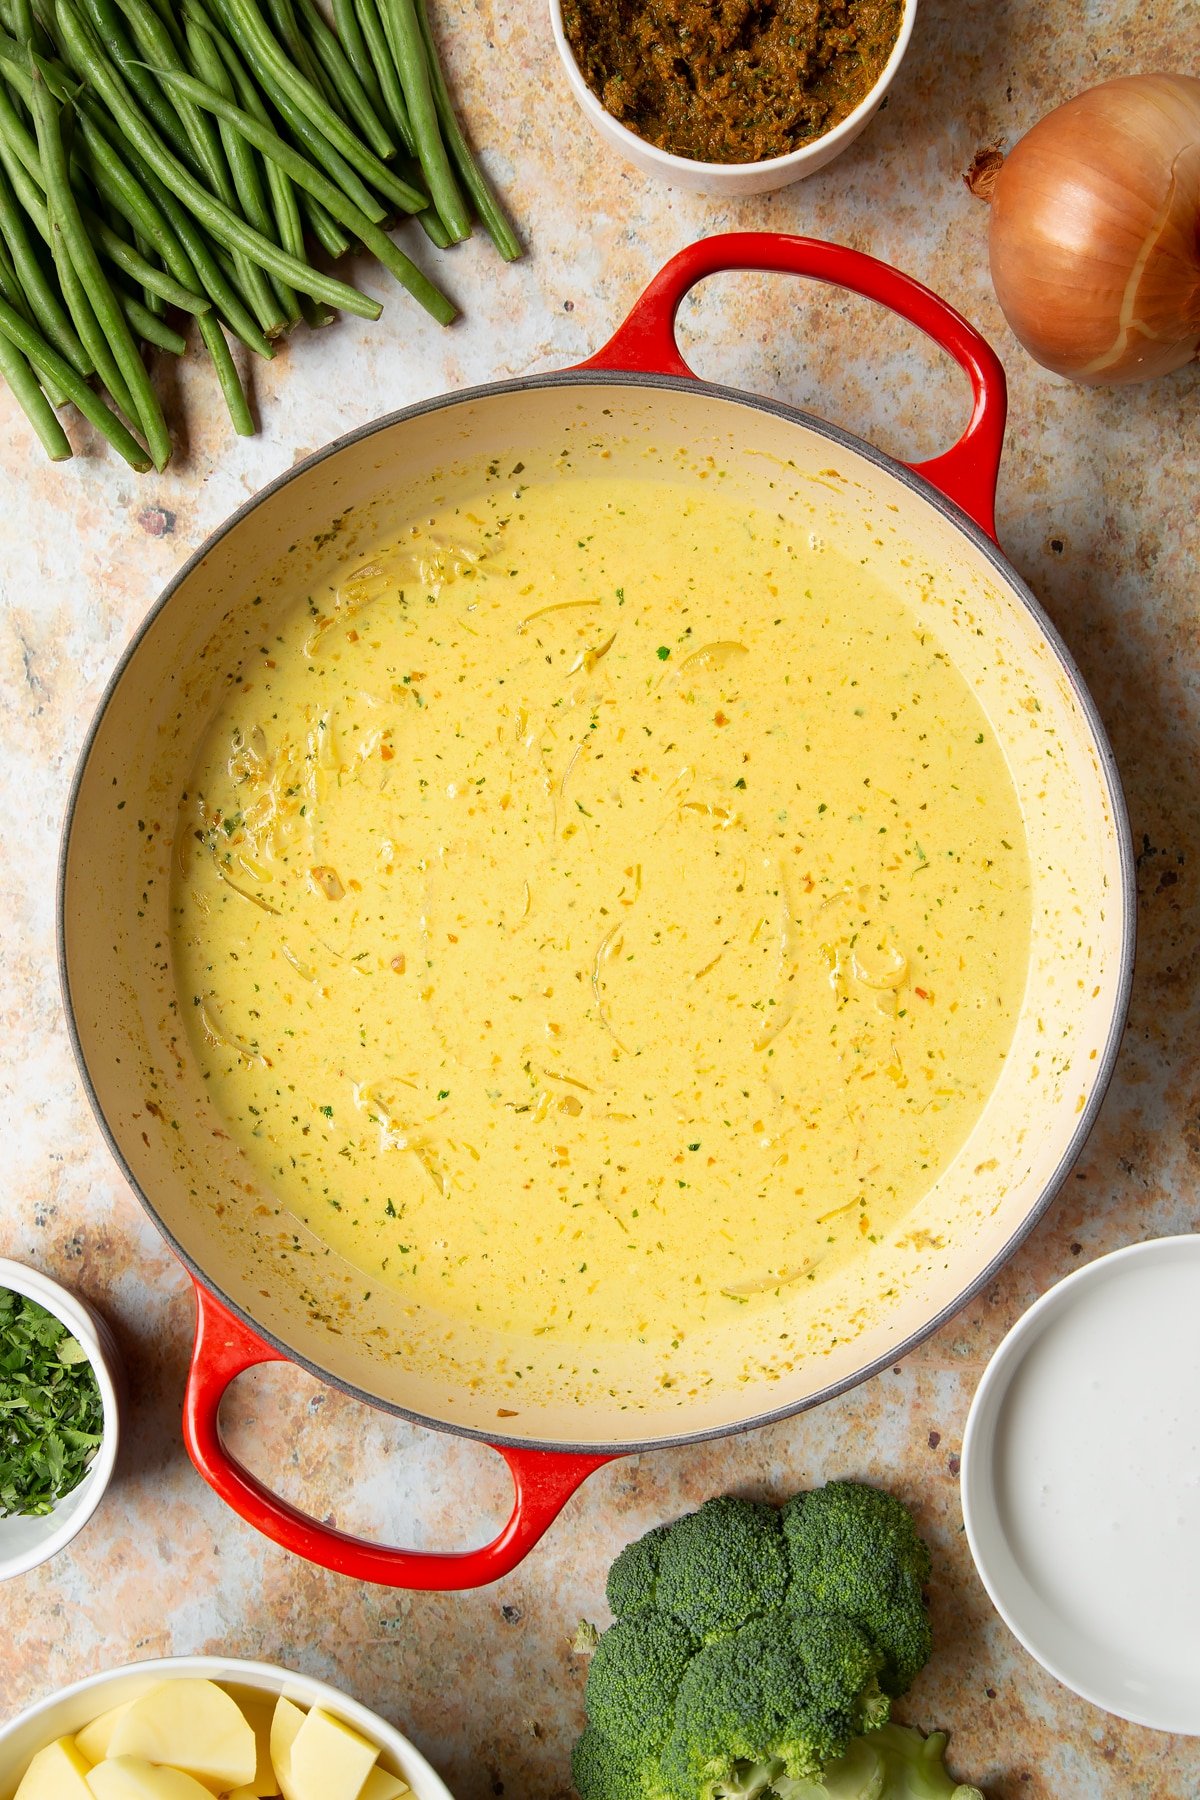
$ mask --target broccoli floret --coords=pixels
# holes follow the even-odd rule
[[[802,1663],[809,1686],[829,1719],[836,1721],[836,1734],[843,1739],[884,1724],[890,1715],[890,1699],[880,1691],[879,1676],[884,1660],[882,1653],[859,1627],[848,1619],[835,1615],[792,1613],[790,1623],[793,1643]]]
[[[865,1632],[884,1657],[878,1680],[885,1694],[895,1697],[906,1691],[931,1652],[931,1633],[922,1593],[930,1573],[930,1556],[905,1506],[890,1494],[853,1482],[833,1482],[823,1488],[795,1496],[783,1510],[783,1524],[792,1580],[788,1603],[796,1610],[848,1618]]]
[[[778,1613],[771,1619],[753,1621],[734,1635],[713,1642],[698,1652],[683,1678],[675,1706],[674,1729],[661,1758],[670,1789],[683,1800],[745,1791],[736,1784],[745,1771],[739,1765],[763,1765],[766,1793],[773,1775],[782,1771],[795,1778],[817,1777],[827,1762],[845,1748],[854,1696],[848,1692],[834,1693],[835,1679],[830,1671],[823,1694],[809,1681],[804,1662]]]
[[[915,1785],[918,1774],[932,1782],[940,1766],[940,1746],[919,1756],[904,1732],[894,1740],[884,1734],[893,1694],[903,1691],[929,1653],[929,1631],[922,1596],[930,1559],[905,1508],[885,1494],[848,1482],[791,1501],[785,1511],[735,1498],[715,1500],[671,1525],[657,1528],[622,1553],[610,1572],[609,1595],[617,1619],[597,1645],[585,1692],[590,1725],[576,1749],[575,1779],[583,1800],[948,1800],[975,1800],[971,1790]]]
[[[674,1707],[682,1680],[696,1653],[697,1643],[678,1622],[659,1613],[647,1612],[617,1622],[603,1635],[592,1658],[585,1688],[585,1703],[589,1720],[602,1734],[626,1747],[635,1757],[660,1752],[671,1729]]]
[[[658,1567],[656,1594],[658,1608],[674,1616],[705,1643],[737,1630],[753,1618],[774,1611],[782,1604],[789,1581],[779,1511],[773,1506],[725,1496],[707,1501],[699,1510],[678,1520],[667,1530],[656,1548]]]
[[[619,1619],[656,1607],[660,1552],[663,1543],[672,1527],[665,1525],[656,1527],[625,1547],[611,1565],[607,1583],[607,1599],[614,1616]]]
[[[575,1744],[572,1759],[572,1778],[581,1800],[673,1800],[665,1783],[656,1757],[639,1757],[620,1744],[589,1725]]]

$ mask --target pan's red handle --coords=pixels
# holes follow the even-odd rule
[[[652,281],[608,344],[579,368],[694,375],[680,354],[673,325],[685,295],[702,279],[727,270],[756,270],[790,273],[837,285],[884,305],[925,332],[958,362],[971,380],[974,404],[965,432],[949,451],[925,462],[908,465],[959,506],[994,539],[994,501],[1007,413],[1006,380],[1001,362],[983,337],[952,307],[915,279],[868,255],[848,247],[799,236],[768,233],[732,233],[705,238],[674,256]]]
[[[260,1339],[196,1281],[197,1325],[184,1409],[184,1437],[190,1456],[201,1476],[235,1512],[275,1543],[315,1564],[360,1580],[409,1589],[450,1590],[474,1588],[496,1581],[517,1566],[538,1541],[585,1478],[612,1458],[495,1446],[511,1469],[516,1495],[513,1513],[497,1539],[480,1549],[462,1553],[423,1553],[376,1545],[329,1527],[277,1497],[229,1454],[222,1441],[218,1416],[222,1397],[235,1376],[252,1367],[287,1358]]]

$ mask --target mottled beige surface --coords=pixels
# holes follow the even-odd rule
[[[15,408],[0,400],[5,491],[0,559],[4,755],[0,925],[7,1196],[0,1249],[55,1272],[103,1305],[123,1341],[133,1381],[131,1427],[118,1485],[90,1530],[52,1565],[0,1589],[0,1707],[6,1713],[80,1674],[141,1656],[216,1649],[282,1661],[341,1682],[411,1731],[463,1800],[564,1798],[583,1669],[568,1647],[579,1615],[601,1619],[604,1567],[628,1536],[721,1488],[774,1495],[832,1474],[886,1479],[914,1503],[935,1547],[936,1658],[903,1709],[906,1718],[952,1728],[957,1765],[999,1800],[1189,1800],[1200,1791],[1200,1744],[1132,1728],[1075,1700],[1027,1659],[993,1613],[973,1573],[960,1525],[956,1461],[969,1397],[987,1356],[1026,1303],[1077,1262],[1129,1240],[1200,1225],[1200,1021],[1196,873],[1200,844],[1196,368],[1146,390],[1082,392],[1041,374],[1021,355],[995,310],[985,269],[986,214],[959,179],[976,148],[1018,134],[1053,103],[1104,74],[1196,65],[1200,18],[1191,0],[923,0],[911,54],[884,113],[833,168],[776,197],[726,208],[659,190],[626,172],[589,136],[567,95],[540,0],[438,0],[451,67],[534,250],[525,265],[504,271],[482,243],[442,260],[467,317],[445,335],[393,294],[383,321],[300,338],[256,383],[266,432],[250,445],[228,437],[203,369],[183,372],[190,435],[168,476],[137,480],[94,446],[64,471],[39,463]],[[76,1081],[60,1012],[53,948],[53,874],[59,817],[79,740],[114,659],[163,581],[229,510],[300,455],[384,409],[466,382],[561,366],[597,347],[666,254],[703,232],[759,225],[851,241],[916,273],[956,303],[993,338],[1009,366],[1014,410],[999,504],[1002,540],[1065,634],[1098,698],[1125,776],[1139,854],[1141,947],[1130,1029],[1102,1120],[1057,1206],[993,1289],[898,1370],[809,1417],[743,1438],[620,1462],[593,1478],[527,1565],[495,1589],[453,1598],[369,1590],[289,1560],[227,1513],[190,1471],[177,1430],[192,1311],[185,1280],[113,1169]],[[700,371],[798,401],[901,453],[949,442],[965,412],[960,382],[938,357],[861,302],[740,276],[714,284],[687,310],[685,332]],[[239,1398],[239,1435],[316,1510],[444,1548],[481,1537],[506,1493],[489,1452],[366,1416],[301,1379],[273,1376]],[[1114,1457],[1164,1457],[1169,1444],[1114,1444]]]

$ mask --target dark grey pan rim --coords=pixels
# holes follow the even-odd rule
[[[57,959],[68,1032],[84,1090],[111,1155],[152,1221],[189,1273],[273,1352],[348,1396],[414,1424],[496,1446],[577,1455],[632,1454],[710,1440],[774,1424],[827,1402],[902,1360],[985,1289],[1046,1213],[1082,1150],[1111,1081],[1124,1030],[1133,974],[1136,926],[1135,866],[1126,805],[1116,762],[1098,710],[1062,637],[1023,580],[980,526],[921,475],[845,430],[790,406],[717,384],[683,377],[602,371],[562,371],[463,389],[404,407],[345,435],[283,473],[238,508],[186,561],[148,612],[119,659],[87,731],[70,786],[61,837],[57,879]],[[102,1109],[86,1063],[75,1018],[67,964],[65,910],[68,853],[81,785],[100,725],[127,668],[145,636],[185,580],[227,534],[244,521],[263,500],[337,453],[401,423],[474,401],[543,388],[653,388],[718,399],[801,426],[862,457],[909,488],[951,524],[983,555],[1003,584],[1025,608],[1057,658],[1094,740],[1119,842],[1121,864],[1122,940],[1116,1004],[1089,1098],[1052,1177],[999,1251],[960,1293],[918,1329],[858,1371],[805,1398],[722,1426],[632,1440],[546,1440],[508,1436],[425,1414],[383,1398],[329,1372],[312,1358],[294,1350],[216,1285],[160,1218],[153,1202],[139,1184]]]

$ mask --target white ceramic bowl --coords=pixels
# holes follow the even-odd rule
[[[107,1323],[90,1307],[52,1279],[20,1263],[0,1258],[0,1288],[16,1292],[37,1302],[61,1320],[87,1351],[103,1400],[103,1439],[83,1480],[46,1515],[39,1517],[0,1517],[0,1580],[23,1574],[56,1554],[85,1526],[101,1502],[113,1474],[119,1444],[119,1415],[124,1393],[124,1375],[118,1348]]]
[[[1049,1290],[1021,1318],[995,1352],[977,1388],[964,1434],[961,1469],[964,1522],[976,1567],[997,1609],[1024,1647],[1053,1675],[1093,1704],[1134,1722],[1173,1733],[1200,1735],[1200,1689],[1196,1661],[1196,1620],[1200,1610],[1200,1418],[1200,1235],[1137,1242],[1085,1265]]]
[[[907,51],[916,18],[918,0],[904,0],[900,30],[892,52],[877,82],[856,108],[831,130],[789,154],[752,163],[713,163],[682,157],[660,149],[631,131],[608,112],[585,81],[564,30],[561,0],[548,0],[555,42],[575,99],[593,126],[618,152],[645,173],[678,188],[732,198],[774,191],[812,174],[832,161],[862,132],[880,106]]]
[[[285,1696],[304,1709],[320,1705],[381,1747],[380,1765],[407,1781],[415,1800],[453,1800],[450,1792],[426,1760],[402,1734],[364,1706],[324,1682],[268,1664],[217,1657],[180,1657],[139,1663],[86,1678],[35,1704],[0,1730],[0,1800],[11,1800],[28,1763],[36,1752],[62,1735],[73,1734],[100,1714],[133,1699],[162,1680],[207,1678],[250,1693]]]

